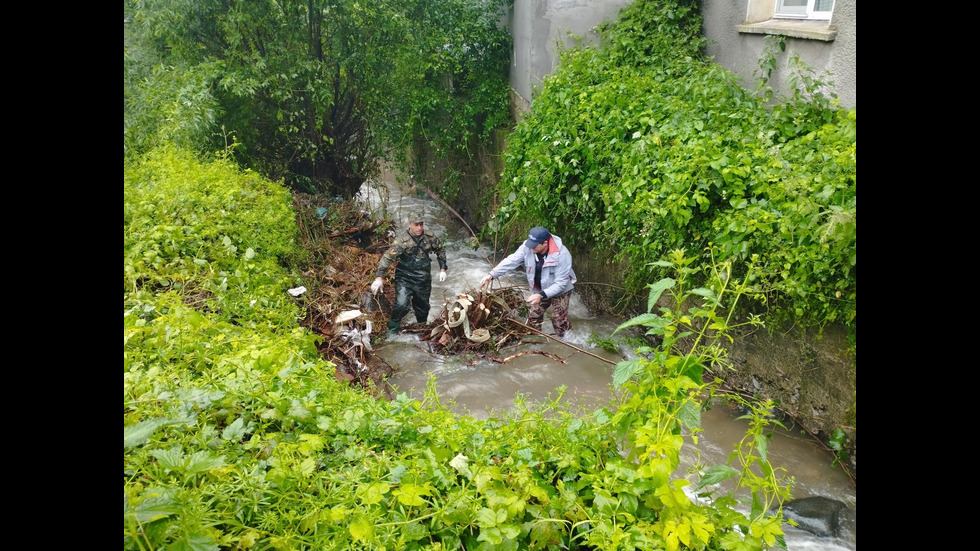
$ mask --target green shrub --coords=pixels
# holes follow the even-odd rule
[[[771,319],[789,319],[819,326],[831,322],[856,324],[856,112],[839,109],[819,92],[820,84],[798,60],[794,60],[801,88],[788,98],[774,99],[771,93],[756,95],[742,87],[732,73],[704,57],[697,4],[686,0],[636,1],[622,11],[620,19],[603,31],[601,47],[579,47],[564,51],[557,71],[547,77],[529,112],[508,141],[499,192],[502,206],[492,227],[521,234],[528,225],[545,224],[570,243],[598,243],[616,259],[629,261],[625,281],[627,290],[637,294],[645,283],[665,275],[656,262],[677,248],[699,255],[703,263],[760,258],[753,282],[764,301],[744,305],[750,311],[768,308]]]

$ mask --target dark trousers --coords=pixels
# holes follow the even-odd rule
[[[567,331],[571,329],[571,325],[568,319],[568,310],[570,302],[571,292],[570,291],[556,297],[548,298],[544,298],[536,305],[530,305],[529,312],[528,325],[540,331],[542,326],[544,315],[549,306],[552,310],[551,315],[552,324],[557,337],[562,338]]]
[[[431,277],[420,281],[408,281],[395,277],[395,301],[388,324],[388,331],[398,331],[401,321],[408,313],[410,308],[414,311],[416,319],[419,323],[426,323],[430,309]]]

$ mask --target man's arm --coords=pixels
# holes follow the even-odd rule
[[[441,241],[437,236],[433,240],[433,249],[436,253],[437,261],[441,270],[443,271],[447,270],[447,265],[445,249]]]
[[[389,267],[402,254],[404,247],[398,242],[392,244],[382,256],[379,263],[376,273],[376,278],[383,278]]]
[[[524,263],[525,258],[523,244],[513,253],[509,255],[499,262],[496,267],[490,270],[490,275],[495,278],[498,278]]]

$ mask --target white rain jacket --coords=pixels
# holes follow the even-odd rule
[[[505,258],[488,273],[494,278],[498,278],[508,272],[524,264],[527,279],[532,292],[538,292],[543,290],[546,298],[553,298],[572,290],[574,284],[577,279],[572,268],[572,261],[570,252],[562,243],[561,238],[551,234],[548,241],[548,250],[541,269],[541,283],[542,289],[537,289],[534,284],[535,254],[522,243],[516,251]]]

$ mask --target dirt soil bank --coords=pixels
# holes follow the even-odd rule
[[[822,331],[797,329],[759,330],[751,334],[738,336],[728,348],[733,367],[724,374],[725,386],[743,393],[771,399],[777,402],[779,409],[789,418],[782,421],[791,429],[795,428],[788,421],[794,423],[828,447],[828,458],[835,457],[829,446],[836,430],[841,429],[847,436],[846,457],[842,467],[856,482],[856,368],[854,356],[849,350],[845,329],[839,326],[828,326]]]

